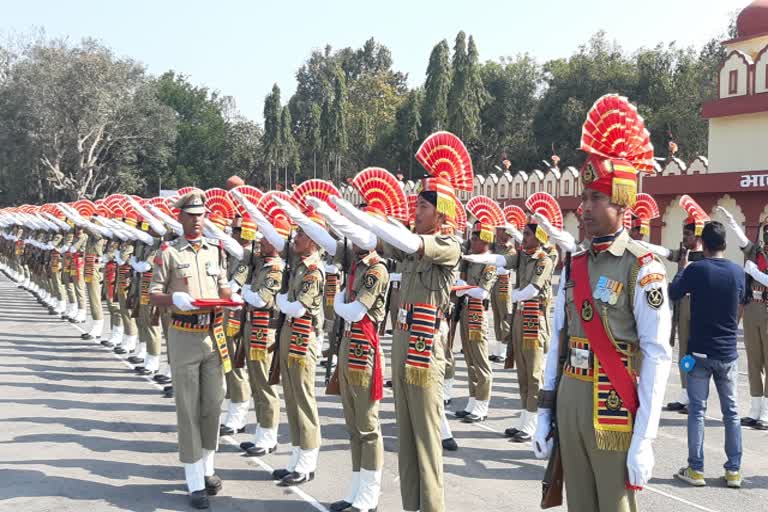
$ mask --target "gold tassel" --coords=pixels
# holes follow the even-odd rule
[[[437,205],[436,205],[438,213],[441,213],[452,219],[455,218],[455,203],[452,198],[442,194],[438,193],[437,196]]]
[[[360,370],[348,370],[347,380],[350,385],[366,388],[370,385],[370,375],[368,372]]]
[[[469,330],[469,334],[468,335],[469,341],[478,342],[484,341],[483,340],[482,331],[478,330]]]
[[[612,181],[612,193],[611,202],[621,206],[631,207],[636,204],[637,186],[636,181],[614,177]]]
[[[233,337],[237,336],[240,331],[240,327],[239,325],[235,326],[228,325],[226,329],[226,336],[230,338],[235,338]]]
[[[480,239],[485,242],[488,243],[492,243],[494,238],[494,233],[483,228],[480,232]]]
[[[290,354],[288,358],[287,365],[290,369],[294,366],[294,364],[303,368],[304,368],[306,364],[305,357],[297,355]]]
[[[703,225],[697,224],[695,226],[695,236],[699,237],[702,235],[703,231]]]
[[[629,449],[632,437],[632,432],[621,432],[606,430],[599,430],[595,429],[595,437],[597,448],[601,450],[616,451],[626,452]]]
[[[528,337],[528,338],[524,337],[523,340],[523,346],[524,350],[530,351],[534,350],[538,348],[538,338],[532,338]]]
[[[541,226],[537,225],[535,236],[538,241],[542,244],[546,244],[548,241],[548,236],[546,232]]]
[[[266,357],[267,351],[262,349],[256,348],[251,348],[249,352],[250,360],[255,362],[256,361],[265,361]]]
[[[640,228],[640,233],[644,235],[649,235],[650,233],[650,226],[645,224],[642,224]]]
[[[499,295],[499,300],[502,302],[507,302],[509,297],[507,293],[502,293],[500,294]]]
[[[431,369],[414,367],[412,366],[406,366],[405,371],[405,383],[415,385],[421,387],[428,387],[432,380],[432,374]]]

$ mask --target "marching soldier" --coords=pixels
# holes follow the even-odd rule
[[[231,362],[223,329],[223,311],[219,308],[198,308],[193,302],[199,299],[229,299],[231,294],[225,275],[220,247],[202,236],[203,221],[205,213],[205,198],[201,191],[192,191],[180,198],[175,206],[180,209],[179,220],[184,228],[184,237],[164,245],[156,256],[150,292],[150,303],[156,307],[171,308],[171,322],[168,334],[169,353],[174,375],[180,458],[183,464],[192,507],[209,508],[208,495],[216,495],[222,488],[222,480],[214,473],[214,457],[218,442],[219,415],[223,396],[223,372],[231,371]]]
[[[490,361],[498,363],[504,362],[505,346],[509,339],[510,331],[510,316],[512,312],[510,297],[510,282],[511,272],[504,268],[496,268],[496,280],[492,289],[490,301],[493,318],[493,325],[496,342],[491,350]],[[503,255],[509,255],[514,249],[514,242],[504,226],[497,228],[496,241],[494,251]]]
[[[100,342],[104,326],[102,299],[102,259],[106,245],[113,233],[105,228],[89,222],[86,226],[88,233],[88,240],[84,252],[84,282],[86,287],[91,316],[93,323],[90,330],[80,337],[85,340],[93,340]]]
[[[732,215],[725,208],[717,206],[718,211],[725,217],[727,226],[731,229],[738,239],[746,260],[745,269],[748,275],[749,288],[747,301],[743,313],[744,338],[746,353],[751,402],[749,414],[741,419],[741,424],[759,430],[768,430],[768,306],[768,289],[764,283],[766,274],[768,274],[768,224],[765,219],[761,224],[762,244],[749,240],[744,232]]]
[[[71,247],[75,240],[75,234],[74,223],[69,219],[66,220],[72,229],[65,237],[61,252],[63,257],[62,282],[66,292],[67,304],[65,309],[61,316],[62,319],[73,320],[77,315],[77,303],[73,281],[73,257]]]
[[[650,220],[660,217],[660,214],[657,203],[651,195],[644,193],[638,193],[635,204],[629,212],[631,216],[630,230],[629,234],[632,239],[638,241],[642,241],[646,236],[650,236]]]
[[[70,251],[72,254],[71,277],[70,285],[73,289],[76,303],[77,312],[74,317],[69,320],[74,323],[84,323],[86,319],[86,312],[87,300],[84,270],[85,265],[84,252],[88,242],[89,236],[82,227],[76,227],[73,243],[70,247]]]
[[[416,208],[414,233],[388,222],[381,222],[361,212],[345,201],[335,197],[336,203],[342,213],[360,226],[371,231],[380,241],[377,251],[384,256],[403,261],[398,324],[393,336],[392,361],[392,376],[399,433],[398,469],[403,509],[407,511],[436,512],[445,510],[440,427],[444,414],[441,392],[444,377],[447,309],[451,288],[455,281],[455,272],[461,257],[461,246],[457,237],[439,233],[447,219],[455,219],[456,211],[455,189],[471,190],[473,177],[468,153],[460,140],[448,132],[438,132],[427,138],[415,156],[432,176],[423,180]],[[450,176],[450,180],[439,176]]]
[[[277,449],[280,403],[277,387],[269,383],[269,375],[273,357],[278,357],[274,350],[278,311],[276,297],[280,290],[285,268],[285,263],[280,256],[290,236],[291,224],[284,216],[276,216],[262,232],[262,237],[259,242],[259,255],[256,261],[250,283],[243,288],[243,298],[250,305],[245,337],[248,342],[248,349],[246,353],[249,379],[257,422],[253,442],[243,442],[240,446],[248,456],[262,456],[273,452]]]
[[[103,285],[105,300],[110,319],[110,338],[107,340],[102,340],[101,344],[107,348],[114,348],[122,339],[124,332],[122,318],[117,297],[118,271],[118,264],[116,259],[119,255],[120,244],[125,241],[120,234],[113,232],[114,238],[108,242],[102,260],[105,266]]]
[[[635,201],[637,171],[653,173],[652,147],[636,111],[622,97],[610,96],[599,99],[588,116],[600,118],[599,112],[607,108],[619,108],[628,119],[627,128],[645,134],[645,140],[625,136],[636,144],[618,158],[599,141],[606,139],[595,132],[594,125],[585,124],[581,148],[591,154],[582,170],[584,225],[590,240],[568,263],[557,297],[554,328],[539,405],[539,420],[534,442],[534,454],[543,459],[552,451],[551,428],[556,423],[569,510],[624,512],[637,509],[635,492],[650,479],[654,463],[652,441],[655,437],[672,353],[667,342],[670,326],[665,269],[662,263],[642,245],[631,240],[622,226],[623,211]],[[643,358],[639,387],[634,373],[640,352]]]
[[[117,282],[116,291],[119,310],[123,326],[123,334],[115,344],[114,351],[117,354],[125,354],[134,350],[136,346],[138,335],[138,328],[129,305],[129,291],[132,280],[132,274],[131,259],[134,255],[138,237],[121,243],[114,257],[117,264]],[[138,215],[132,209],[125,214],[124,221],[129,228],[136,228],[138,221]],[[135,238],[139,233],[133,233]]]
[[[474,286],[470,289],[457,291],[458,297],[466,302],[461,312],[461,322],[462,344],[468,375],[469,399],[464,409],[456,412],[456,417],[461,418],[466,423],[482,422],[487,418],[492,386],[492,370],[489,362],[487,333],[488,329],[487,312],[491,292],[496,280],[496,268],[488,265],[469,263],[459,285]],[[487,254],[494,239],[496,227],[504,224],[505,219],[502,211],[494,201],[484,196],[474,196],[467,205],[467,209],[477,220],[472,230],[470,242],[470,254]]]

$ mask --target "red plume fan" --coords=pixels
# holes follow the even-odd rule
[[[646,193],[638,193],[636,202],[632,209],[632,210],[636,216],[644,220],[649,220],[657,218],[660,216],[660,211],[654,198],[650,195]]]
[[[238,214],[244,217],[248,214],[245,209],[231,194],[232,191],[238,191],[255,206],[257,205],[264,194],[261,190],[253,186],[247,185],[242,185],[234,188],[229,194],[230,199],[236,207]]]
[[[507,205],[503,210],[504,215],[506,223],[513,225],[518,230],[522,231],[525,225],[527,220],[527,216],[524,210],[518,206],[514,205]]]
[[[687,224],[695,224],[695,236],[701,236],[704,225],[710,221],[710,217],[696,201],[692,199],[689,195],[685,194],[679,199],[679,205],[687,212],[688,216],[685,222]]]
[[[156,197],[149,200],[149,204],[155,207],[170,217],[175,219],[178,211],[174,213],[173,203],[169,198],[163,197]]]
[[[467,226],[467,214],[464,206],[458,198],[454,197],[456,203],[455,214],[456,212],[456,217],[455,221],[457,226],[457,232],[463,234],[466,232]]]
[[[96,214],[100,217],[109,219],[113,217],[113,213],[112,212],[104,203],[97,205]]]
[[[87,219],[91,217],[95,214],[97,208],[94,203],[87,199],[81,199],[73,203],[73,208],[78,211],[81,216]]]
[[[274,198],[277,197],[289,202],[294,203],[289,195],[282,191],[270,191],[265,193],[264,193],[258,204],[255,206],[262,212],[266,218],[271,220],[280,217],[290,222],[290,219],[279,206]]]
[[[431,176],[444,178],[450,182],[454,189],[470,192],[474,189],[472,160],[462,141],[451,132],[441,131],[432,134],[421,144],[415,156],[417,160]]]
[[[494,227],[503,226],[505,223],[504,213],[497,203],[492,199],[486,196],[473,196],[468,202],[465,209],[476,219],[483,224]]]
[[[220,188],[210,188],[205,193],[205,207],[213,216],[217,216],[229,220],[233,219],[235,215],[235,206],[232,202],[227,191]]]
[[[407,222],[409,209],[405,194],[398,181],[394,176],[383,168],[370,167],[361,171],[352,179],[351,183],[361,195],[368,207],[382,211],[387,216],[392,217],[403,222]]]
[[[632,227],[632,222],[633,216],[632,211],[628,208],[624,210],[623,221],[623,225],[625,229],[630,230]]]
[[[408,222],[411,227],[415,224],[415,217],[416,205],[418,198],[418,194],[410,194],[407,196],[408,214]]]
[[[104,198],[104,204],[106,204],[109,209],[113,211],[116,206],[120,206],[124,201],[124,197],[120,194],[113,194]]]
[[[318,179],[310,179],[303,182],[295,188],[291,195],[293,202],[299,205],[302,210],[307,211],[311,209],[305,201],[306,197],[314,197],[319,199],[328,204],[335,209],[336,207],[330,200],[331,196],[341,197],[341,193],[331,182]]]
[[[559,229],[563,229],[563,217],[561,209],[554,197],[544,192],[537,192],[528,197],[525,203],[526,208],[533,213],[540,213],[555,227]]]
[[[187,186],[188,187],[183,187],[177,190],[176,194],[179,198],[185,195],[190,192],[194,191],[198,191],[202,193],[203,191],[197,187]]]
[[[613,159],[621,159],[630,163],[637,171],[651,174],[655,173],[653,158],[654,152],[649,133],[645,126],[643,118],[639,115],[635,106],[629,103],[627,98],[614,94],[608,94],[598,99],[590,110],[582,128],[581,149],[587,153]]]

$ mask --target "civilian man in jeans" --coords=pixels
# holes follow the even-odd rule
[[[695,364],[688,374],[689,413],[688,418],[688,466],[680,469],[674,476],[694,486],[705,486],[704,471],[704,419],[711,377],[714,381],[719,397],[725,430],[725,449],[727,461],[724,467],[727,486],[737,488],[741,486],[741,475],[740,470],[742,451],[741,430],[737,404],[737,378],[738,374],[737,331],[745,295],[745,274],[741,267],[725,259],[726,239],[725,227],[720,222],[712,221],[705,225],[702,234],[705,259],[688,264],[687,254],[682,257],[680,264],[684,271],[678,273],[669,287],[670,300],[677,300],[687,293],[691,294],[691,327],[687,353],[694,358]]]

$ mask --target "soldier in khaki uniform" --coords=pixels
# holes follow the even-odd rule
[[[138,328],[129,306],[128,296],[132,281],[132,275],[131,258],[134,257],[135,249],[135,240],[123,241],[115,255],[115,260],[117,263],[117,284],[116,289],[120,314],[123,326],[123,334],[115,345],[114,352],[118,354],[125,354],[134,350],[137,342],[138,334]],[[125,223],[135,228],[137,221],[136,217],[127,217]]]
[[[48,314],[55,315],[61,315],[66,309],[66,291],[62,281],[62,259],[61,248],[65,238],[64,234],[60,233],[55,236],[51,242],[50,268],[51,284],[51,293],[54,299],[51,307]]]
[[[274,229],[263,234],[259,244],[259,255],[256,259],[250,283],[243,288],[243,298],[250,305],[244,341],[248,343],[248,348],[246,353],[249,379],[257,422],[253,442],[244,442],[239,446],[250,456],[262,456],[273,452],[277,449],[280,403],[277,387],[269,384],[269,374],[273,359],[276,355],[274,349],[278,310],[275,298],[280,291],[286,264],[280,257],[280,249],[284,248],[291,232],[291,224],[283,217],[277,217],[270,222]]]
[[[496,343],[490,356],[490,360],[498,363],[503,362],[506,351],[506,345],[509,341],[511,333],[510,317],[512,312],[512,305],[510,299],[510,293],[514,287],[515,272],[499,267],[496,271],[496,280],[493,287],[490,300],[493,317],[493,324]],[[514,241],[503,226],[497,230],[497,242],[494,249],[497,254],[510,255],[515,250]]]
[[[688,204],[689,212],[687,209],[689,215],[683,226],[682,234],[683,238],[681,249],[667,250],[667,260],[680,264],[683,255],[687,254],[687,261],[696,261],[703,258],[703,246],[700,236],[704,223],[708,218],[704,212],[706,219],[700,215],[693,217],[692,212],[704,211],[692,200]],[[690,296],[687,295],[674,303],[674,310],[670,343],[674,342],[674,334],[677,333],[678,353],[681,359],[687,352],[691,318],[690,307]],[[666,405],[667,410],[677,411],[687,415],[687,406],[689,402],[687,391],[687,373],[679,369],[681,385],[681,393],[679,399]],[[678,271],[682,271],[681,267]]]
[[[84,268],[85,264],[84,252],[88,243],[89,236],[82,227],[76,227],[74,240],[70,248],[72,255],[71,278],[70,286],[72,286],[77,306],[77,312],[74,318],[69,320],[75,323],[84,323],[86,319],[87,298]]]
[[[505,256],[498,255],[470,256],[464,258],[470,261],[489,263],[493,261],[508,269],[516,269],[518,288],[511,292],[511,302],[516,305],[514,317],[512,321],[512,340],[520,394],[523,411],[518,424],[505,430],[505,434],[516,442],[530,441],[536,428],[536,414],[539,390],[543,368],[545,348],[548,342],[549,332],[548,306],[551,299],[551,282],[557,253],[545,246],[548,240],[534,219],[531,219],[524,229],[521,251]],[[549,211],[541,209],[549,221],[553,222],[556,215],[550,212],[559,211],[559,207],[553,197],[541,193],[548,203]]]
[[[248,378],[248,371],[247,366],[240,368],[235,368],[226,375],[226,400],[228,400],[227,413],[224,421],[220,427],[220,435],[231,435],[244,432],[247,421],[247,416],[250,406],[251,390]],[[227,263],[227,273],[230,289],[234,292],[239,292],[248,281],[254,256],[255,241],[242,238],[242,217],[237,216],[234,220],[232,231],[232,236],[243,248],[243,256],[241,260],[230,254]],[[231,354],[237,354],[240,343],[246,343],[243,336],[244,328],[242,322],[243,312],[239,310],[230,310],[227,316],[225,329],[228,347]]]
[[[623,98],[609,96],[611,108],[618,109],[629,119],[627,129],[636,136],[630,138],[620,126],[612,125],[612,136],[638,143],[640,133],[646,135],[641,147],[622,148],[621,158],[592,153],[592,145],[606,139],[585,123],[582,149],[591,153],[582,171],[584,226],[591,241],[568,262],[558,292],[551,348],[548,355],[539,408],[540,418],[534,440],[534,454],[541,459],[547,457],[553,445],[550,436],[553,420],[557,425],[568,509],[573,511],[626,512],[637,510],[635,492],[650,480],[654,463],[652,442],[656,435],[671,358],[668,340],[670,325],[665,267],[645,246],[630,239],[622,224],[623,211],[635,202],[637,171],[653,172],[652,146],[636,112]],[[638,381],[635,371],[640,353],[643,361]],[[603,110],[601,98],[593,109]],[[591,111],[588,118],[600,117]]]
[[[440,512],[445,511],[443,480],[441,425],[444,419],[442,392],[445,367],[445,346],[447,335],[447,306],[461,256],[461,245],[457,236],[441,234],[441,227],[449,220],[455,219],[456,207],[455,193],[452,183],[471,184],[471,168],[465,160],[444,166],[453,169],[452,181],[442,177],[424,178],[415,209],[415,233],[391,223],[381,221],[363,213],[339,198],[333,198],[342,214],[373,235],[378,243],[377,252],[403,262],[398,321],[393,337],[392,356],[392,376],[399,437],[398,466],[402,505],[405,511]],[[431,141],[438,137],[453,150],[445,153],[455,155],[465,154],[466,150],[460,140],[451,134],[444,132],[430,136],[422,145],[417,156],[430,174],[437,176],[438,168],[425,152]]]
[[[462,345],[468,376],[469,399],[464,409],[456,412],[456,416],[467,423],[481,422],[487,418],[491,394],[493,375],[488,354],[488,304],[492,289],[496,281],[496,267],[488,265],[469,263],[459,285],[469,285],[475,288],[457,291],[457,295],[465,302],[461,314],[461,324]],[[470,242],[470,254],[482,254],[487,253],[493,238],[495,227],[484,219],[473,226]]]
[[[192,304],[195,299],[229,298],[231,293],[226,280],[220,247],[202,236],[202,228],[205,211],[203,194],[197,190],[180,197],[175,206],[180,209],[179,219],[184,229],[184,236],[164,246],[155,268],[150,289],[150,303],[156,307],[171,308],[171,324],[168,334],[169,353],[174,374],[180,459],[184,466],[191,504],[197,508],[208,508],[208,494],[217,494],[222,488],[221,479],[214,474],[214,456],[218,443],[218,429],[220,408],[223,398],[223,373],[232,369],[223,331],[223,310],[199,309]]]
[[[86,333],[81,336],[82,339],[100,341],[102,334],[104,321],[103,317],[102,298],[102,274],[101,269],[104,250],[108,240],[100,230],[104,229],[92,224],[89,228],[89,234],[84,253],[84,280],[87,292],[90,311],[93,322],[91,329]]]
[[[747,358],[747,365],[751,402],[749,414],[741,419],[741,424],[759,430],[768,430],[768,289],[763,283],[768,272],[768,224],[765,219],[760,227],[762,243],[750,241],[739,224],[727,210],[721,207],[716,207],[726,220],[725,224],[732,230],[738,239],[746,260],[745,270],[749,276],[748,281],[749,286],[747,301],[743,313],[744,339]]]
[[[115,232],[115,238],[107,243],[104,256],[105,262],[103,289],[108,312],[110,317],[110,331],[111,335],[109,340],[102,340],[101,344],[108,348],[112,348],[121,342],[124,331],[122,317],[120,313],[119,302],[116,295],[118,280],[118,264],[116,259],[119,255],[121,240]]]
[[[66,294],[66,306],[65,310],[62,314],[62,318],[67,320],[74,319],[77,315],[77,303],[73,281],[73,256],[71,247],[75,240],[75,236],[74,223],[68,219],[68,223],[73,228],[65,237],[62,249],[63,262],[62,275],[62,283],[65,288]]]

